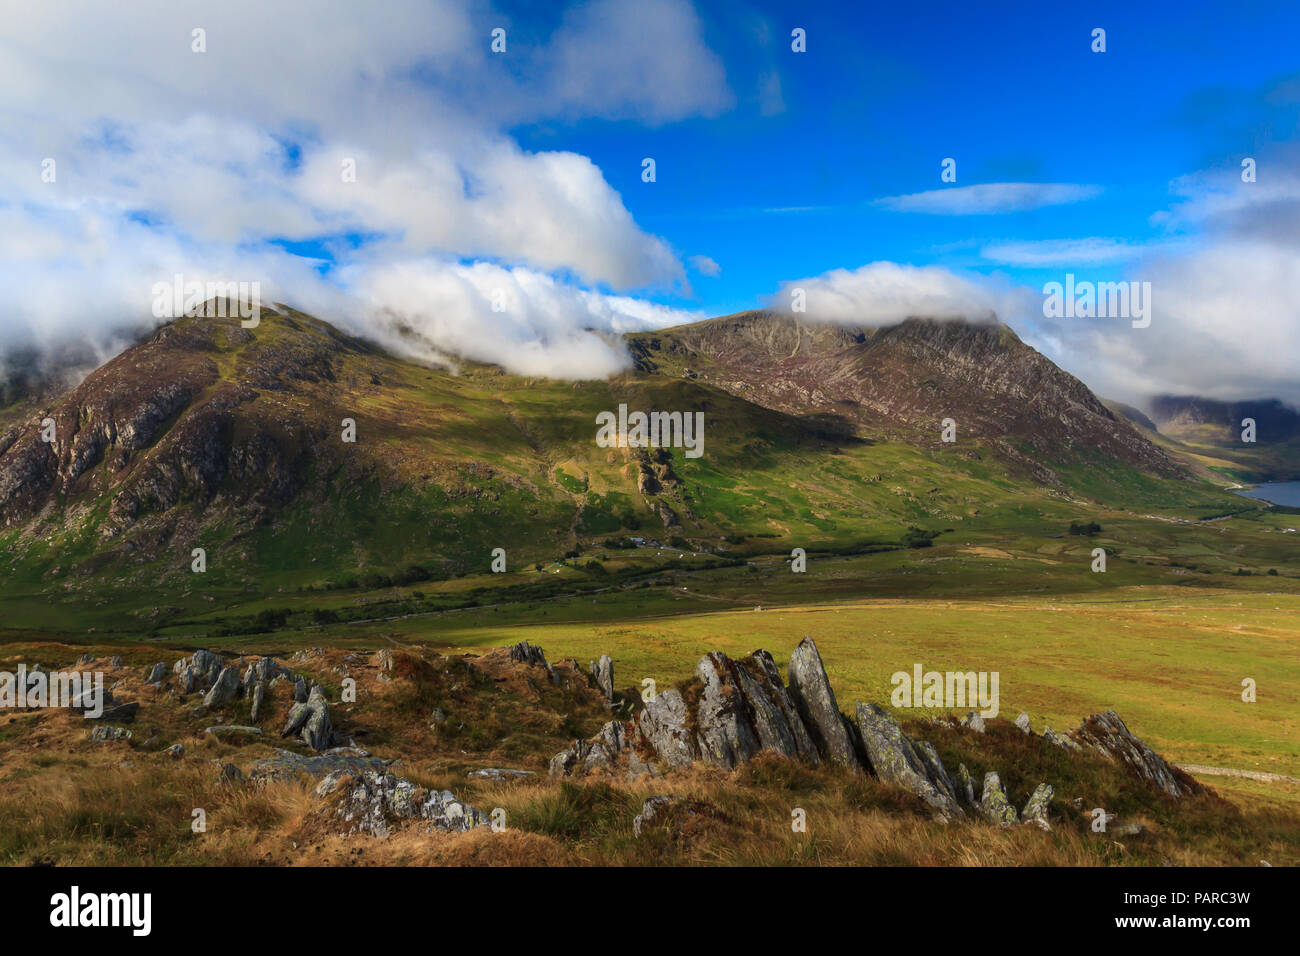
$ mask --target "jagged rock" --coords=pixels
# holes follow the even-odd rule
[[[877,705],[859,703],[857,709],[858,723],[871,767],[881,780],[901,787],[914,794],[945,816],[959,817],[964,815],[938,756],[928,744],[918,751],[892,716]]]
[[[194,692],[198,685],[198,677],[191,666],[186,666],[177,670],[178,686],[182,694],[188,694]]]
[[[810,736],[823,759],[846,768],[861,769],[850,738],[845,728],[836,699],[815,644],[810,637],[805,637],[792,653],[788,667],[790,695]]]
[[[380,838],[389,836],[394,825],[402,821],[419,819],[429,821],[432,828],[450,831],[464,831],[488,822],[487,816],[476,809],[458,801],[450,791],[433,792],[386,771],[367,770],[359,771],[341,770],[332,772],[321,781],[314,792],[321,798],[336,796],[333,814],[350,824],[348,833],[363,832]]]
[[[568,776],[580,764],[586,759],[591,750],[591,744],[585,740],[573,740],[569,748],[552,757],[548,766],[548,772],[550,776],[555,777]]]
[[[435,728],[447,722],[447,714],[440,708],[435,708],[430,715],[430,724],[431,728]]]
[[[377,678],[381,682],[390,682],[394,664],[393,652],[389,649],[385,648],[375,653],[375,664],[379,672]]]
[[[761,746],[792,757],[797,757],[816,767],[820,762],[815,745],[790,695],[781,680],[779,672],[771,655],[766,650],[759,650],[737,662],[741,685],[750,706],[750,711]]]
[[[978,712],[971,710],[961,722],[961,726],[979,733],[985,733],[985,723],[983,718]]]
[[[500,768],[484,768],[471,771],[466,775],[470,778],[486,779],[498,782],[513,780],[535,775],[534,771],[518,769]]]
[[[278,677],[290,678],[294,676],[290,669],[273,658],[267,655],[250,664],[245,670],[241,682],[242,691],[247,696],[258,683],[267,683]]]
[[[1026,803],[1020,814],[1020,822],[1035,824],[1045,831],[1050,831],[1051,827],[1048,818],[1048,808],[1054,793],[1054,788],[1046,783],[1040,783]]]
[[[126,728],[105,726],[101,725],[93,728],[90,740],[98,742],[102,742],[124,740],[129,740],[132,736],[131,730]]]
[[[95,659],[91,654],[87,652],[77,659],[75,667],[82,667],[91,664]]]
[[[669,767],[679,767],[688,765],[696,759],[698,752],[692,736],[686,725],[687,707],[682,695],[675,689],[669,689],[658,694],[645,705],[638,720],[638,727],[642,737],[658,757]]]
[[[1078,742],[1095,750],[1109,760],[1118,760],[1163,792],[1175,799],[1202,792],[1204,788],[1187,774],[1170,767],[1164,760],[1130,731],[1115,711],[1107,709],[1104,713],[1091,715],[1072,736]]]
[[[707,761],[729,769],[752,758],[761,747],[749,717],[745,697],[740,688],[740,678],[736,664],[721,652],[711,652],[700,659],[694,674],[704,685],[697,707],[697,744],[702,757]]]
[[[210,687],[216,680],[224,665],[222,659],[217,655],[205,649],[200,649],[193,654],[191,658],[178,661],[174,668],[178,676],[187,668],[192,671],[195,686]]]
[[[324,754],[305,756],[284,750],[277,750],[274,756],[260,760],[250,768],[250,777],[256,780],[271,780],[291,778],[301,774],[317,777],[336,771],[361,772],[367,770],[384,771],[389,764],[380,758],[364,758],[349,754]]]
[[[552,665],[546,661],[543,650],[539,647],[525,641],[509,647],[509,655],[512,662],[521,663],[531,666],[538,666],[544,668],[551,683],[558,686],[561,682],[561,678]]]
[[[304,703],[308,700],[309,694],[309,688],[305,678],[298,677],[295,682],[293,700],[298,703]]]
[[[222,669],[203,700],[203,707],[209,709],[223,705],[234,697],[239,688],[239,676],[235,667],[227,666]]]
[[[1049,742],[1065,749],[1077,751],[1081,749],[1079,744],[1068,736],[1058,734],[1051,729],[1050,726],[1045,726],[1043,733],[1043,738]]]
[[[509,647],[509,657],[512,662],[544,667],[548,666],[542,649],[527,642],[521,642]]]
[[[328,704],[319,685],[313,685],[306,702],[295,704],[291,709],[281,736],[286,737],[297,732],[305,744],[315,751],[324,751],[329,747],[333,734]]]
[[[266,685],[260,681],[254,684],[252,692],[252,701],[250,709],[250,719],[256,723],[260,718],[261,709],[265,698]]]
[[[1010,802],[997,772],[989,772],[985,775],[980,803],[980,814],[990,821],[1005,826],[1015,823],[1018,819],[1017,811]]]
[[[109,666],[113,668],[121,668],[124,664],[123,658],[115,655],[109,660]]]
[[[958,796],[967,806],[976,806],[976,799],[974,789],[973,778],[964,763],[960,764],[955,785]]]
[[[933,746],[926,741],[916,740],[913,745],[925,768],[925,774],[932,784],[946,796],[957,803],[958,799],[956,787]]]
[[[178,743],[169,747],[165,752],[170,758],[179,759],[183,757],[185,753],[185,750],[182,744]]]
[[[612,659],[606,654],[602,654],[598,661],[593,665],[592,670],[597,686],[602,692],[608,701],[614,700],[615,694],[614,675]]]
[[[1027,735],[1032,734],[1030,716],[1025,712],[1021,712],[1014,722],[1015,726]]]
[[[145,682],[150,684],[157,683],[161,683],[165,678],[167,669],[165,663],[159,662],[152,666],[146,675]]]
[[[627,747],[628,743],[627,725],[620,721],[609,721],[603,726],[601,731],[592,742],[589,750],[583,761],[584,770],[588,772],[595,770],[612,768],[618,757]]]
[[[678,794],[653,795],[645,800],[641,812],[633,819],[633,832],[636,837],[640,837],[644,829],[653,823],[656,817],[668,808],[683,801],[685,797]]]
[[[221,766],[220,773],[220,777],[223,782],[230,783],[242,782],[244,778],[242,771],[235,765],[231,763],[226,763]]]

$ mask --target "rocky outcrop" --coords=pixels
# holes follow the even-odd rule
[[[729,769],[752,758],[761,749],[749,710],[749,703],[739,685],[740,677],[736,664],[721,652],[711,652],[701,659],[694,674],[704,687],[697,705],[697,743],[702,757],[707,761]]]
[[[979,809],[981,815],[991,822],[1004,826],[1008,826],[1017,822],[1019,816],[1015,808],[1011,803],[997,773],[990,772],[985,775]]]
[[[547,662],[542,649],[527,642],[521,642],[509,648],[509,657],[512,662],[544,668],[551,683],[559,685],[561,681],[559,675],[551,664]]]
[[[674,794],[653,795],[644,801],[641,811],[633,820],[633,832],[636,837],[641,837],[644,828],[648,827],[667,808],[681,802],[685,799],[682,795]]]
[[[128,740],[133,736],[132,731],[126,728],[100,725],[93,728],[90,739],[97,742]]]
[[[1131,732],[1115,711],[1109,710],[1086,718],[1080,728],[1071,735],[1076,742],[1097,752],[1108,760],[1121,762],[1136,774],[1167,795],[1176,799],[1204,792],[1204,788],[1187,774],[1174,768]]]
[[[259,684],[268,684],[277,678],[292,679],[294,675],[288,667],[271,657],[263,657],[247,666],[240,682],[243,694],[248,695],[253,687]]]
[[[224,666],[222,659],[217,655],[205,649],[200,649],[187,659],[181,659],[173,667],[184,693],[189,693],[200,687],[208,688],[215,682]]]
[[[916,795],[945,817],[960,817],[965,815],[958,803],[956,794],[937,754],[929,744],[914,746],[893,717],[877,705],[859,703],[857,712],[858,724],[872,769],[880,779],[898,786]]]
[[[395,826],[414,820],[427,821],[430,829],[460,832],[488,823],[487,816],[471,806],[462,803],[449,791],[430,791],[389,772],[373,770],[337,770],[325,777],[315,789],[316,796],[330,800],[332,806],[328,813],[345,824],[347,833],[365,833],[381,838],[389,836]]]
[[[966,805],[974,808],[976,801],[973,779],[964,763],[959,765],[957,775],[953,783],[959,799]]]
[[[977,816],[1004,827],[1023,822],[1050,831],[1049,808],[1055,788],[1041,782],[1018,813],[996,771],[986,772],[979,788],[965,763],[950,774],[932,743],[907,736],[895,716],[873,703],[858,703],[855,722],[841,715],[815,643],[806,637],[790,656],[788,689],[772,656],[761,650],[735,661],[717,650],[700,658],[691,681],[648,700],[634,721],[608,721],[594,738],[576,740],[550,760],[549,773],[557,777],[596,772],[626,772],[628,776],[658,775],[702,761],[730,771],[767,751],[814,766],[829,763],[858,773],[865,771],[918,797],[945,821]],[[1095,749],[1112,760],[1121,760],[1171,795],[1186,794],[1190,778],[1170,766],[1132,735],[1112,711],[1090,717],[1079,731],[1066,738],[1044,727],[1043,741],[1072,750]],[[984,718],[972,711],[963,722],[953,719],[929,721],[942,733],[961,727],[984,734]],[[1022,713],[1013,726],[1032,739],[1028,716]],[[531,645],[518,645],[524,659],[541,656]],[[652,818],[667,798],[646,805]]]
[[[1036,788],[1020,813],[1020,822],[1028,824],[1033,824],[1045,831],[1050,831],[1051,827],[1048,818],[1048,809],[1055,789],[1047,783],[1040,783]]]
[[[543,650],[539,647],[528,642],[521,642],[509,647],[509,657],[512,662],[535,666],[539,666],[544,668],[548,666]]]
[[[613,701],[615,697],[613,662],[608,654],[602,654],[598,661],[592,663],[591,668],[596,685],[604,695],[607,701]]]
[[[792,653],[788,667],[789,693],[818,752],[825,761],[847,768],[857,770],[860,766],[818,651],[811,638],[805,637]]]
[[[234,697],[240,686],[238,672],[233,666],[226,666],[220,671],[216,680],[203,699],[203,707],[209,709],[223,705]]]
[[[768,651],[759,650],[737,661],[720,652],[707,653],[697,664],[689,702],[682,692],[671,688],[646,703],[635,723],[609,722],[596,739],[575,742],[551,760],[550,773],[565,776],[578,770],[612,769],[620,753],[627,753],[633,774],[679,768],[700,759],[730,770],[767,750],[817,766],[823,758],[794,694],[782,682],[778,668]],[[804,708],[826,726],[820,735],[831,742],[826,752],[851,759],[853,768],[861,769],[849,731],[852,725],[836,711],[834,697],[814,645],[807,641],[800,645],[798,666],[791,665],[802,677]]]
[[[670,768],[688,765],[699,756],[694,736],[687,726],[687,704],[679,691],[670,689],[660,693],[646,703],[637,723],[639,739],[645,741],[646,749]]]
[[[738,662],[738,673],[746,699],[750,702],[751,713],[762,748],[775,751],[787,756],[800,758],[814,766],[821,763],[816,747],[788,690],[783,684],[774,660],[766,650],[759,650]]]
[[[328,703],[319,685],[313,685],[306,702],[295,704],[291,709],[281,736],[286,737],[297,733],[305,744],[315,751],[325,751],[332,743],[333,731]]]
[[[1080,749],[1080,745],[1068,736],[1059,734],[1053,731],[1049,726],[1045,726],[1043,734],[1043,738],[1054,745],[1067,749],[1077,751]]]
[[[368,770],[385,771],[389,762],[378,758],[370,757],[363,751],[337,752],[306,756],[285,750],[277,750],[273,756],[261,759],[252,765],[249,775],[252,779],[262,781],[289,779],[302,775],[320,777],[336,771],[345,771],[357,773]]]

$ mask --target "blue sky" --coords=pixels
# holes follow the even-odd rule
[[[882,325],[914,315],[999,320],[1103,394],[1133,401],[1166,392],[1300,400],[1300,135],[1300,7],[1293,3],[928,3],[924,5],[606,0],[545,4],[458,0],[390,0],[369,8],[348,0],[63,2],[29,6],[0,24],[0,291],[6,298],[0,341],[57,350],[84,338],[105,358],[125,344],[118,329],[154,320],[150,291],[159,280],[258,281],[266,298],[290,303],[427,361],[485,360],[525,374],[600,378],[628,367],[627,353],[609,333],[672,325],[809,295],[808,320]],[[1061,319],[1044,314],[1044,285],[1067,276],[1149,285],[1152,322]],[[1242,158],[1257,161],[1257,181],[1242,181]],[[943,159],[956,160],[956,183],[941,181]],[[805,30],[806,53],[790,49],[793,29]],[[1092,52],[1094,28],[1106,30],[1106,52]],[[643,158],[655,160],[655,182],[642,182]]]
[[[913,5],[814,4],[793,14],[789,4],[754,4],[770,30],[766,39],[701,5],[707,38],[723,58],[738,102],[721,116],[659,125],[598,120],[520,126],[513,131],[528,149],[571,149],[592,157],[642,226],[666,238],[685,255],[706,254],[723,267],[718,278],[690,277],[695,298],[663,298],[718,314],[753,307],[775,290],[773,277],[801,276],[883,260],[1004,272],[1014,279],[1039,284],[1062,269],[1028,269],[983,258],[980,249],[996,243],[1101,237],[1137,244],[1167,239],[1169,232],[1149,218],[1170,204],[1170,180],[1200,169],[1231,166],[1279,140],[1295,140],[1296,109],[1265,103],[1265,93],[1300,69],[1300,5],[1290,3],[1226,4],[1004,4],[932,3]],[[873,200],[941,188],[940,161],[955,157],[959,187],[1000,181],[1099,185],[1096,199],[1011,213],[953,216],[893,212]],[[761,82],[771,71],[780,77],[782,111],[763,116]],[[809,34],[806,54],[790,52],[789,31],[799,26]],[[1123,262],[1100,267],[1079,263],[1079,276],[1118,273]],[[1100,55],[1090,50],[1093,27],[1107,29],[1107,51]],[[656,158],[657,182],[641,183],[641,157]]]

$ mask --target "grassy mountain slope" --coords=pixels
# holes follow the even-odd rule
[[[488,571],[493,548],[505,548],[512,573],[581,550],[619,568],[619,553],[601,549],[635,534],[699,555],[698,567],[794,548],[862,553],[925,543],[944,532],[1059,534],[1071,520],[1116,509],[1186,521],[1261,507],[1191,479],[1172,459],[1103,406],[1086,388],[998,326],[914,322],[869,333],[828,327],[805,329],[790,320],[759,312],[628,338],[637,368],[607,381],[569,382],[521,377],[467,362],[453,372],[401,360],[307,315],[289,309],[246,331],[233,319],[187,318],[172,322],[42,407],[17,406],[0,423],[0,559],[8,571],[4,599],[18,619],[54,615],[103,627],[126,612],[151,626],[207,608],[255,607],[270,595],[445,581]],[[597,447],[595,416],[622,403],[632,408],[705,412],[705,453]],[[958,420],[958,442],[938,441],[938,421],[949,414]],[[54,419],[56,441],[42,442],[40,421]],[[191,571],[194,548],[207,552],[203,575]],[[344,420],[355,422],[356,442],[344,441]]]

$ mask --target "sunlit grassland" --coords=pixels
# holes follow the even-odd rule
[[[998,671],[1003,717],[1027,711],[1038,731],[1046,723],[1061,731],[1075,727],[1083,715],[1110,707],[1120,712],[1138,734],[1172,760],[1300,776],[1300,627],[1300,595],[1224,592],[1185,593],[1171,589],[1127,589],[1104,595],[971,601],[949,600],[877,600],[761,610],[734,610],[678,615],[669,619],[605,623],[542,623],[401,631],[401,639],[424,639],[448,649],[466,650],[524,640],[542,645],[553,658],[572,656],[584,662],[606,652],[613,656],[620,685],[638,684],[648,676],[663,688],[688,676],[701,654],[713,648],[740,655],[761,646],[772,651],[781,664],[803,634],[815,637],[843,707],[858,699],[888,702],[892,674],[922,664],[926,670]],[[1258,684],[1258,701],[1243,703],[1241,681],[1249,676]]]

